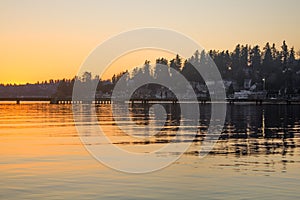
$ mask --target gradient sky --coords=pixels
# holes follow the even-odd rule
[[[300,45],[300,27],[298,23],[300,19],[300,0],[253,0],[249,1],[225,0],[140,0],[39,0],[0,0],[0,66],[1,70],[0,77],[0,83],[23,83],[62,78],[71,78],[76,74],[81,64],[91,51],[99,44],[113,35],[128,30],[141,27],[161,27],[176,30],[193,38],[206,49],[233,49],[237,43],[258,44],[262,46],[268,41],[277,43],[278,48],[284,39],[289,46],[294,46],[298,52]]]

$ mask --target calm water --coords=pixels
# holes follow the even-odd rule
[[[92,158],[81,143],[74,125],[71,105],[27,104],[1,104],[0,109],[0,199],[256,199],[298,199],[300,195],[300,150],[300,105],[268,105],[261,106],[251,105],[234,105],[228,107],[225,127],[219,141],[211,153],[203,159],[199,159],[198,155],[202,140],[209,122],[210,105],[201,106],[201,118],[197,136],[189,150],[177,161],[167,168],[151,173],[139,175],[127,174],[110,169]],[[110,137],[111,141],[122,148],[135,151],[135,147],[148,149],[155,148],[170,141],[181,120],[176,108],[165,105],[169,114],[165,126],[161,133],[151,138],[146,142],[124,135],[116,126],[113,120],[109,105],[102,105],[97,107],[97,116],[104,131]],[[135,107],[130,111],[135,122],[143,126],[151,122],[151,117],[145,108]],[[82,121],[82,126],[94,126],[95,122]],[[83,114],[89,114],[89,108],[85,107]]]

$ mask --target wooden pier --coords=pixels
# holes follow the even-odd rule
[[[3,102],[16,102],[16,104],[20,104],[22,102],[48,102],[51,104],[111,104],[112,100],[109,98],[96,98],[93,100],[72,100],[72,98],[63,98],[41,97],[0,97],[0,103]],[[226,99],[226,103],[232,104],[241,103],[250,103],[258,105],[267,104],[284,104],[288,105],[293,104],[300,104],[300,99],[287,99],[281,98],[283,99]],[[161,103],[170,103],[174,104],[178,103],[178,100],[173,98],[145,98],[147,99],[139,98],[133,98],[128,101],[128,103],[135,104]],[[203,104],[210,103],[210,99],[206,98],[200,98],[202,99],[198,99],[198,103]],[[184,103],[196,103],[192,101],[188,100],[183,100]],[[219,101],[220,103],[224,103],[224,101]],[[119,101],[121,100],[117,100],[115,101]]]
[[[88,100],[72,100],[72,98],[61,98],[43,97],[0,97],[0,103],[3,102],[16,102],[16,104],[20,104],[22,102],[48,102],[51,104],[111,104],[111,99],[109,98],[98,98],[92,101]]]

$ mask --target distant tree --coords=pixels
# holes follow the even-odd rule
[[[232,61],[230,57],[230,54],[228,50],[226,50],[223,56],[223,59],[222,59],[224,63],[224,69],[225,69],[223,73],[224,74],[224,78],[229,78],[231,77],[232,69]]]
[[[92,73],[90,72],[84,72],[82,76],[82,81],[85,82],[90,82],[92,79]]]
[[[294,47],[292,47],[289,53],[288,62],[288,67],[293,70],[294,70],[296,64],[296,60],[295,55]]]
[[[188,81],[199,82],[201,79],[201,77],[199,73],[198,72],[191,63],[187,60],[185,60],[184,65],[182,71],[183,76],[185,76],[185,77]]]
[[[112,78],[112,83],[115,85],[119,80],[120,79],[123,77],[124,78],[122,79],[127,81],[129,77],[129,73],[126,69],[126,71],[118,73],[117,76],[115,73]]]
[[[185,76],[186,79],[191,82],[198,82],[203,84],[205,83],[202,77],[199,73],[197,69],[195,68],[200,67],[200,63],[205,61],[202,61],[201,62],[201,58],[202,56],[202,60],[204,59],[203,53],[202,52],[200,56],[198,49],[190,59],[184,61],[184,64],[181,72],[183,76]]]
[[[288,58],[289,55],[288,46],[287,46],[285,41],[283,41],[283,43],[281,47],[282,63],[283,69],[287,68]]]
[[[56,97],[68,97],[72,96],[73,87],[74,83],[69,83],[71,82],[66,81],[66,79],[62,79],[64,80],[59,81],[57,88],[57,90],[55,94]]]
[[[259,72],[261,64],[261,54],[260,49],[258,45],[257,45],[253,47],[250,52],[250,65],[253,69],[253,71],[258,72]]]
[[[232,59],[232,68],[234,71],[238,71],[238,69],[239,69],[241,65],[240,66],[240,62],[241,48],[239,43],[235,48],[233,52],[231,57]]]
[[[263,77],[267,77],[271,72],[272,74],[273,63],[273,59],[270,45],[268,42],[263,49],[263,53],[262,66],[262,71],[261,69],[262,75]]]
[[[170,75],[168,67],[168,60],[164,58],[160,58],[156,60],[155,70],[154,74],[154,78],[158,79],[159,80],[168,80],[170,77]]]
[[[296,65],[295,52],[293,46],[289,52],[289,56],[287,60],[287,66],[286,70],[284,70],[285,75],[286,73],[286,84],[288,89],[289,89],[288,91],[291,95],[294,91],[294,86],[297,80],[297,74],[295,72]]]
[[[249,51],[248,45],[244,46],[242,46],[241,49],[240,59],[240,63],[242,68],[247,68],[248,66],[248,61],[249,63],[248,59]]]
[[[142,68],[140,68],[136,70],[136,74],[133,78],[134,82],[138,84],[140,83],[151,82],[151,81],[153,78],[150,66],[150,61],[146,60]]]
[[[203,66],[205,66],[207,63],[207,55],[205,51],[206,50],[202,50],[200,54],[200,58],[199,63],[200,67]]]
[[[190,61],[192,63],[199,63],[200,61],[200,54],[198,50],[196,50]]]
[[[150,65],[150,61],[146,60],[143,67],[143,71],[146,76],[150,77],[151,75]]]
[[[100,81],[100,76],[99,75],[95,75],[94,81],[95,80],[96,81]]]
[[[179,72],[181,71],[182,65],[182,61],[179,55],[177,53],[176,58],[172,59],[170,62],[170,68],[171,68]],[[171,75],[173,76],[172,72]]]

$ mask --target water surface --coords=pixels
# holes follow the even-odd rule
[[[146,174],[127,174],[110,169],[97,161],[86,151],[79,138],[74,123],[71,105],[27,104],[0,104],[0,111],[0,199],[166,199],[282,199],[295,199],[299,197],[300,175],[299,169],[300,105],[265,105],[261,106],[251,105],[236,105],[228,106],[226,121],[223,132],[217,144],[211,153],[203,159],[199,159],[198,154],[209,123],[210,111],[210,105],[201,105],[201,117],[196,138],[188,138],[177,142],[191,142],[187,139],[194,141],[189,150],[177,161],[165,169]],[[115,124],[110,109],[110,105],[99,105],[97,109],[97,118],[100,122],[82,121],[81,126],[93,126],[99,123],[114,144],[128,150],[137,151],[148,151],[157,148],[171,141],[180,123],[180,115],[174,107],[166,107],[168,112],[167,121],[160,133],[144,142],[137,137],[134,138],[123,133]],[[152,116],[148,114],[147,109],[138,106],[131,109],[131,117],[138,125],[145,126],[151,122]],[[84,107],[82,115],[89,115],[89,107]],[[180,134],[188,135],[188,131]],[[134,134],[143,134],[136,131]],[[124,126],[128,125],[124,120]]]

